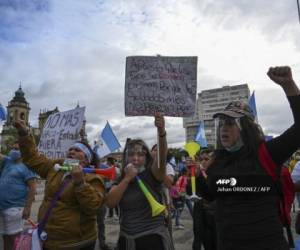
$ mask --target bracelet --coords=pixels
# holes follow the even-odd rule
[[[166,130],[161,136],[159,133],[159,137],[165,137],[166,135]]]

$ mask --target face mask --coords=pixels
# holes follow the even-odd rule
[[[232,146],[228,148],[224,148],[229,152],[235,152],[241,149],[242,146],[244,145],[242,140],[241,137],[240,137],[238,141]]]
[[[21,152],[18,150],[14,150],[14,149],[10,151],[8,155],[11,159],[12,161],[16,161],[20,159],[21,157]]]
[[[138,168],[138,173],[140,174],[141,173],[146,169],[145,166],[140,166],[142,167]]]

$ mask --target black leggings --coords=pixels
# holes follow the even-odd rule
[[[135,239],[136,249],[137,250],[164,250],[163,242],[160,236],[156,234],[152,234],[150,235],[146,235]],[[118,250],[126,250],[126,238],[124,237],[120,237],[118,241]]]

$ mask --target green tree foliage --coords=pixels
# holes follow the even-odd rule
[[[168,151],[169,154],[175,157],[176,163],[180,162],[183,156],[187,156],[188,155],[186,151],[184,149],[178,148],[169,148]]]

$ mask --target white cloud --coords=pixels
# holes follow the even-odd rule
[[[274,65],[292,65],[295,77],[300,83],[300,40],[298,20],[295,3],[277,0],[273,1],[250,1],[242,0],[220,1],[177,1],[173,0],[141,1],[71,1],[49,0],[40,1],[30,0],[22,1],[8,1],[0,7],[0,22],[1,26],[0,31],[0,80],[1,84],[0,95],[0,102],[6,104],[10,100],[20,81],[32,108],[31,113],[32,124],[37,124],[37,117],[40,109],[47,108],[52,109],[58,106],[61,111],[73,108],[78,102],[86,107],[87,130],[91,139],[104,127],[106,120],[110,121],[122,143],[129,137],[142,137],[151,145],[155,140],[155,129],[151,118],[125,118],[124,112],[125,57],[131,55],[177,55],[198,56],[198,91],[205,89],[231,84],[249,83],[251,90],[256,90],[260,122],[268,132],[279,133],[291,123],[291,117],[287,113],[288,106],[282,93],[266,76],[267,67]],[[184,131],[181,118],[167,118],[168,141],[174,146],[184,142]]]

